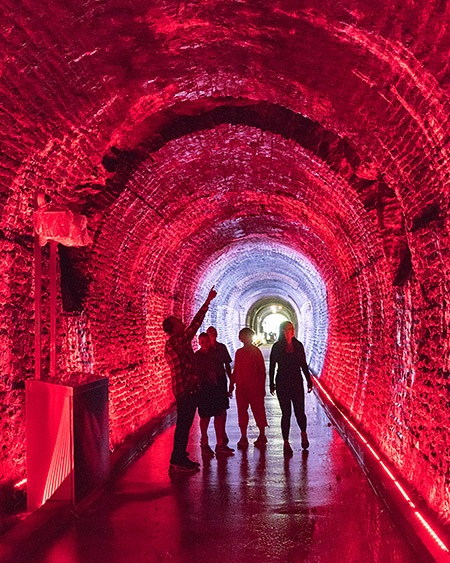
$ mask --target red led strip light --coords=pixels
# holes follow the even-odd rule
[[[441,549],[446,553],[450,553],[450,550],[447,546],[433,529],[423,516],[417,509],[416,506],[407,493],[389,469],[381,459],[374,449],[351,421],[339,408],[328,393],[320,383],[316,376],[312,376],[315,382],[327,399],[340,414],[347,423],[355,432],[392,481],[404,498],[413,511],[416,518]]]
[[[14,488],[19,489],[27,483],[27,479],[25,478],[20,481],[16,483],[15,482]]]

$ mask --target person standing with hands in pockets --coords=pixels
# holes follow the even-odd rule
[[[306,360],[305,350],[302,343],[295,338],[295,330],[293,325],[289,320],[280,324],[279,340],[272,346],[270,357],[269,371],[270,391],[273,396],[276,392],[282,413],[281,420],[281,428],[284,441],[284,454],[289,457],[294,455],[289,440],[291,414],[293,406],[296,419],[301,431],[301,445],[304,450],[308,449],[309,445],[307,433],[307,419],[305,413],[305,404],[302,371],[306,379],[308,392],[312,392],[313,384]],[[277,365],[277,371],[275,379],[275,369]]]

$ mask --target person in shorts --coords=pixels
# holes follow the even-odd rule
[[[218,375],[218,383],[222,388],[223,393],[226,398],[226,409],[229,408],[229,398],[228,394],[229,380],[231,380],[232,371],[231,368],[232,359],[225,344],[222,343],[217,340],[218,335],[217,330],[214,326],[209,326],[206,331],[210,338],[211,344],[211,348],[214,352],[217,365]],[[226,431],[226,424],[227,410],[225,411],[225,428],[223,438],[223,444],[226,445],[230,442]]]
[[[229,391],[231,396],[236,385],[236,400],[238,416],[238,422],[241,433],[241,437],[237,445],[240,449],[248,446],[247,430],[249,419],[248,407],[250,407],[260,434],[254,443],[255,447],[264,447],[267,443],[267,438],[265,434],[265,429],[268,425],[266,415],[264,399],[265,395],[266,377],[265,361],[261,350],[252,343],[255,332],[246,326],[239,333],[239,339],[244,345],[236,351],[233,371]]]
[[[226,387],[223,388],[221,378],[223,367],[218,365],[216,354],[211,346],[211,341],[209,336],[206,332],[202,332],[198,338],[200,349],[195,353],[196,369],[199,376],[200,387],[198,395],[198,413],[200,418],[201,444],[202,456],[207,457],[214,457],[215,454],[220,455],[233,455],[234,451],[224,443],[226,415],[226,409],[230,407]],[[216,437],[216,442],[215,453],[209,445],[208,429],[211,418],[214,418],[214,425]]]

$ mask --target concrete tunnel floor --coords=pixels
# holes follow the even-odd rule
[[[418,560],[409,545],[400,535],[382,501],[376,496],[363,472],[325,414],[313,392],[305,397],[310,445],[309,452],[301,452],[300,433],[293,417],[291,429],[292,458],[285,460],[279,422],[280,414],[277,399],[268,393],[266,399],[268,422],[268,444],[265,450],[256,449],[251,442],[247,450],[237,450],[233,456],[202,460],[200,455],[198,417],[193,423],[189,445],[190,457],[203,463],[197,474],[170,476],[168,470],[174,426],[158,436],[153,444],[63,535],[29,559],[30,563],[145,562],[329,562],[410,562]],[[235,447],[239,437],[235,400],[232,398],[227,424],[231,447]],[[249,439],[256,439],[257,429],[250,416]],[[212,422],[209,432],[211,446],[215,445]]]

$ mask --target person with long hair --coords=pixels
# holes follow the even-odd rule
[[[307,419],[305,413],[305,404],[302,371],[306,379],[308,392],[312,391],[313,384],[306,360],[304,346],[295,336],[295,330],[293,325],[289,320],[280,324],[279,339],[273,345],[271,351],[269,369],[270,391],[273,396],[276,392],[281,410],[281,429],[284,442],[284,454],[292,457],[293,451],[289,441],[291,415],[293,406],[295,416],[301,431],[301,445],[304,450],[308,449],[309,445],[307,433]],[[275,375],[276,366],[277,370]]]

